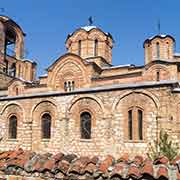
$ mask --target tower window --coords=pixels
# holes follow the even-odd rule
[[[91,139],[91,118],[92,120],[91,115],[89,112],[83,112],[82,114],[81,112],[80,118],[80,122],[81,136],[82,139]]]
[[[158,41],[156,44],[157,57],[158,60],[160,57],[160,46]]]
[[[169,60],[170,54],[169,43],[167,42],[166,41],[167,48],[166,46],[167,50],[167,57]]]
[[[94,56],[98,56],[98,41],[97,38],[94,42]]]
[[[81,50],[82,46],[81,48],[82,44],[82,41],[80,39],[78,42],[78,55],[81,56],[81,54],[82,48]]]
[[[157,71],[156,74],[156,81],[160,81],[160,71]]]
[[[43,115],[41,120],[42,126],[42,138],[45,139],[50,139],[51,135],[51,116],[47,113]]]
[[[19,94],[19,90],[17,86],[15,89],[16,96],[17,95]]]
[[[17,137],[17,117],[14,115],[10,117],[9,122],[9,138],[12,139],[16,139]]]
[[[16,75],[16,63],[13,63],[10,68],[9,71],[9,75],[13,76],[14,78]]]

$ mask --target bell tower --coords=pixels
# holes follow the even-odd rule
[[[0,16],[0,71],[10,76],[23,79],[24,80],[32,81],[35,79],[35,75],[36,63],[29,60],[24,59],[24,40],[25,34],[19,25],[14,22],[13,20],[6,16]]]

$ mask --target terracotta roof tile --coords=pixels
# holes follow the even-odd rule
[[[166,157],[161,157],[157,158],[154,162],[149,159],[145,159],[140,156],[136,156],[131,160],[126,153],[117,160],[113,157],[109,155],[104,158],[104,160],[100,160],[97,156],[91,157],[78,157],[74,154],[64,155],[63,153],[59,153],[55,155],[49,153],[43,154],[39,154],[32,152],[28,151],[24,151],[21,149],[14,151],[9,151],[0,153],[0,171],[6,175],[18,175],[22,177],[31,176],[40,178],[53,179],[103,179],[114,179],[118,180],[123,179],[123,180],[138,179],[159,179],[180,180],[180,171],[179,167],[180,161],[180,157],[177,157],[174,161],[170,162]]]
[[[153,166],[153,162],[151,160],[147,160],[143,163],[145,164],[143,165],[141,173],[144,175],[148,174],[149,175],[153,177],[154,171]]]
[[[168,179],[168,171],[167,167],[161,166],[160,166],[157,172],[157,178],[164,177]]]
[[[132,177],[138,179],[141,177],[140,169],[134,164],[132,164],[129,168],[128,173],[128,177]]]
[[[68,170],[69,170],[70,164],[68,161],[64,160],[63,160],[59,162],[57,166],[57,172],[59,172],[59,171],[63,173],[63,174],[67,174]]]
[[[109,166],[111,166],[113,162],[114,158],[110,155],[109,155],[103,160],[105,161],[102,161],[99,167],[99,171],[103,172],[101,173],[106,173],[108,170]]]

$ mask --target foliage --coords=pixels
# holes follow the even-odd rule
[[[161,129],[160,133],[159,140],[154,141],[154,142],[153,146],[151,143],[150,146],[149,152],[148,154],[149,158],[153,159],[153,160],[161,156],[166,156],[169,160],[173,160],[178,154],[180,149],[179,148],[178,144],[172,142],[172,140],[170,140],[169,136],[165,131],[164,133]]]

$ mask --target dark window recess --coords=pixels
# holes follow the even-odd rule
[[[138,110],[138,130],[139,138],[138,136],[139,140],[143,140],[143,112],[140,110]]]
[[[160,57],[160,46],[158,42],[156,44],[157,55],[157,59],[161,58]]]
[[[51,116],[50,115],[46,113],[46,115],[45,113],[42,117],[42,138],[45,139],[50,139],[51,137]]]
[[[132,126],[132,110],[129,110],[128,113],[128,136],[129,140],[132,140],[133,138],[133,134],[132,129],[133,131]]]
[[[84,139],[91,139],[91,114],[88,112],[83,112],[80,116],[80,120],[81,134],[81,138]]]
[[[17,137],[17,117],[13,115],[13,116],[10,117],[9,122],[9,138],[12,139],[16,139]]]
[[[156,81],[160,81],[160,72],[158,70],[156,73]]]
[[[94,56],[98,56],[98,40],[96,39],[94,43]]]
[[[75,88],[75,82],[73,81],[67,81],[65,82],[64,83],[64,89],[66,92],[70,92],[74,90]]]
[[[9,75],[15,77],[16,75],[16,65],[17,64],[13,63],[10,68],[9,71]]]
[[[81,54],[82,48],[81,50],[82,46],[81,48],[82,41],[80,39],[78,42],[78,55],[81,56]]]

